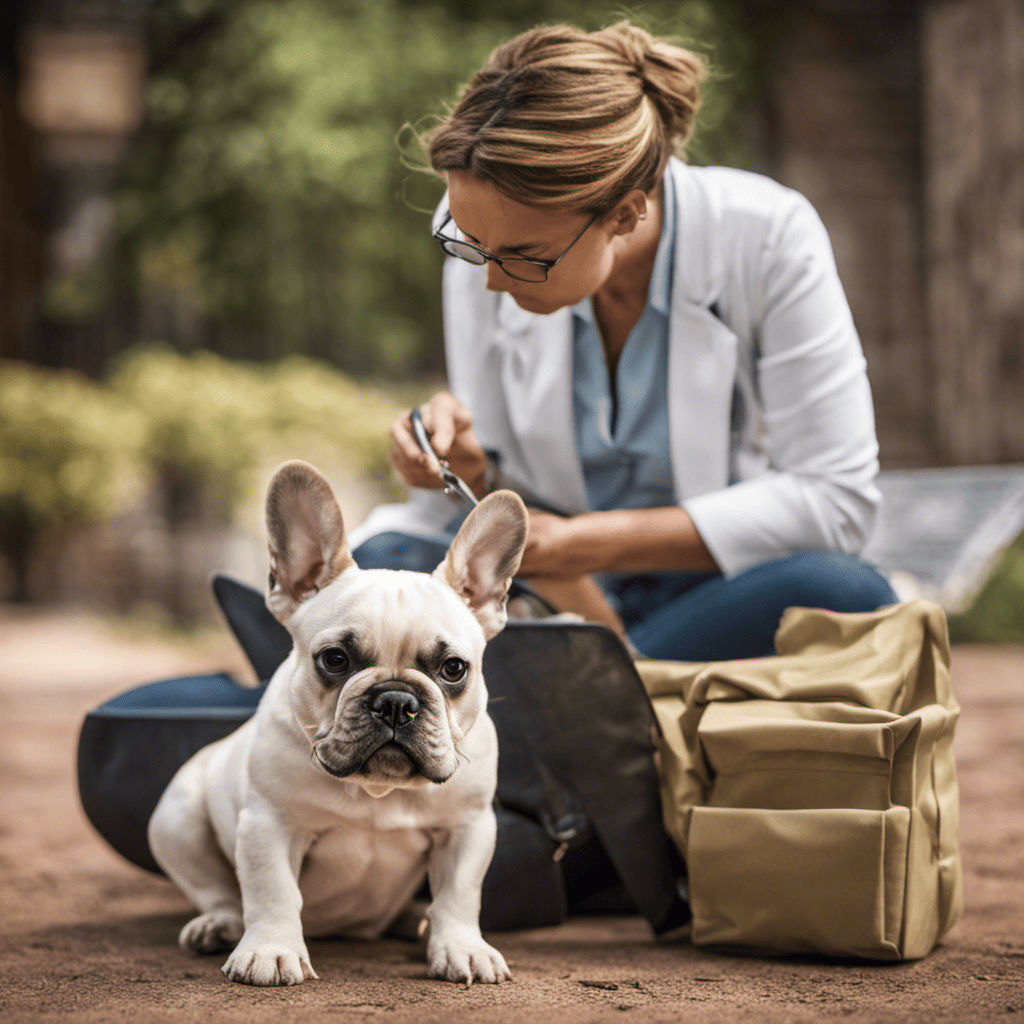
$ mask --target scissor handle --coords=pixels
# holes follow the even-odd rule
[[[414,436],[421,449],[424,453],[432,455],[437,458],[436,454],[433,449],[420,412],[419,408],[415,408],[410,412],[410,417]]]

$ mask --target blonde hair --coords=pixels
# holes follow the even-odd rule
[[[650,194],[657,186],[672,151],[681,153],[692,132],[708,67],[701,56],[623,21],[592,34],[568,25],[539,27],[523,33],[495,49],[464,90],[454,108],[426,138],[430,163],[435,172],[464,171],[493,185],[510,198],[523,204],[595,214],[607,213],[633,188]]]

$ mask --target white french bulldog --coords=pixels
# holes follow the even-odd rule
[[[222,970],[231,980],[258,985],[291,985],[315,978],[303,935],[377,937],[404,910],[428,874],[432,893],[427,953],[429,975],[458,982],[498,982],[511,977],[504,958],[481,937],[479,917],[482,882],[494,851],[497,742],[481,668],[484,646],[505,625],[505,596],[526,544],[527,514],[520,497],[509,491],[494,492],[472,511],[434,574],[359,569],[349,555],[340,509],[327,481],[309,464],[290,461],[279,469],[269,487],[266,507],[271,563],[270,609],[292,634],[294,650],[273,676],[253,718],[229,736],[204,748],[178,770],[148,824],[153,857],[201,913],[180,932],[180,946],[200,953],[235,947]]]

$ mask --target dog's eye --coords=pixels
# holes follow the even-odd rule
[[[466,674],[468,669],[468,663],[460,658],[454,657],[450,657],[443,662],[441,667],[440,674],[445,681],[454,683],[462,680]]]
[[[330,647],[321,652],[318,656],[321,664],[328,672],[335,673],[340,673],[346,671],[349,666],[349,659],[348,655],[344,649],[340,647]]]

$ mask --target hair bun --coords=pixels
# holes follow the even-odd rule
[[[617,51],[639,78],[642,90],[654,103],[669,138],[678,146],[684,144],[692,133],[701,98],[702,86],[708,72],[707,65],[703,58],[669,40],[656,37],[627,21],[621,21],[597,33],[594,37],[603,37],[609,47]]]
[[[641,78],[645,77],[647,60],[651,46],[655,39],[646,31],[626,21],[622,21],[594,35],[599,37],[604,35],[613,48],[617,49],[626,63],[631,66]]]

